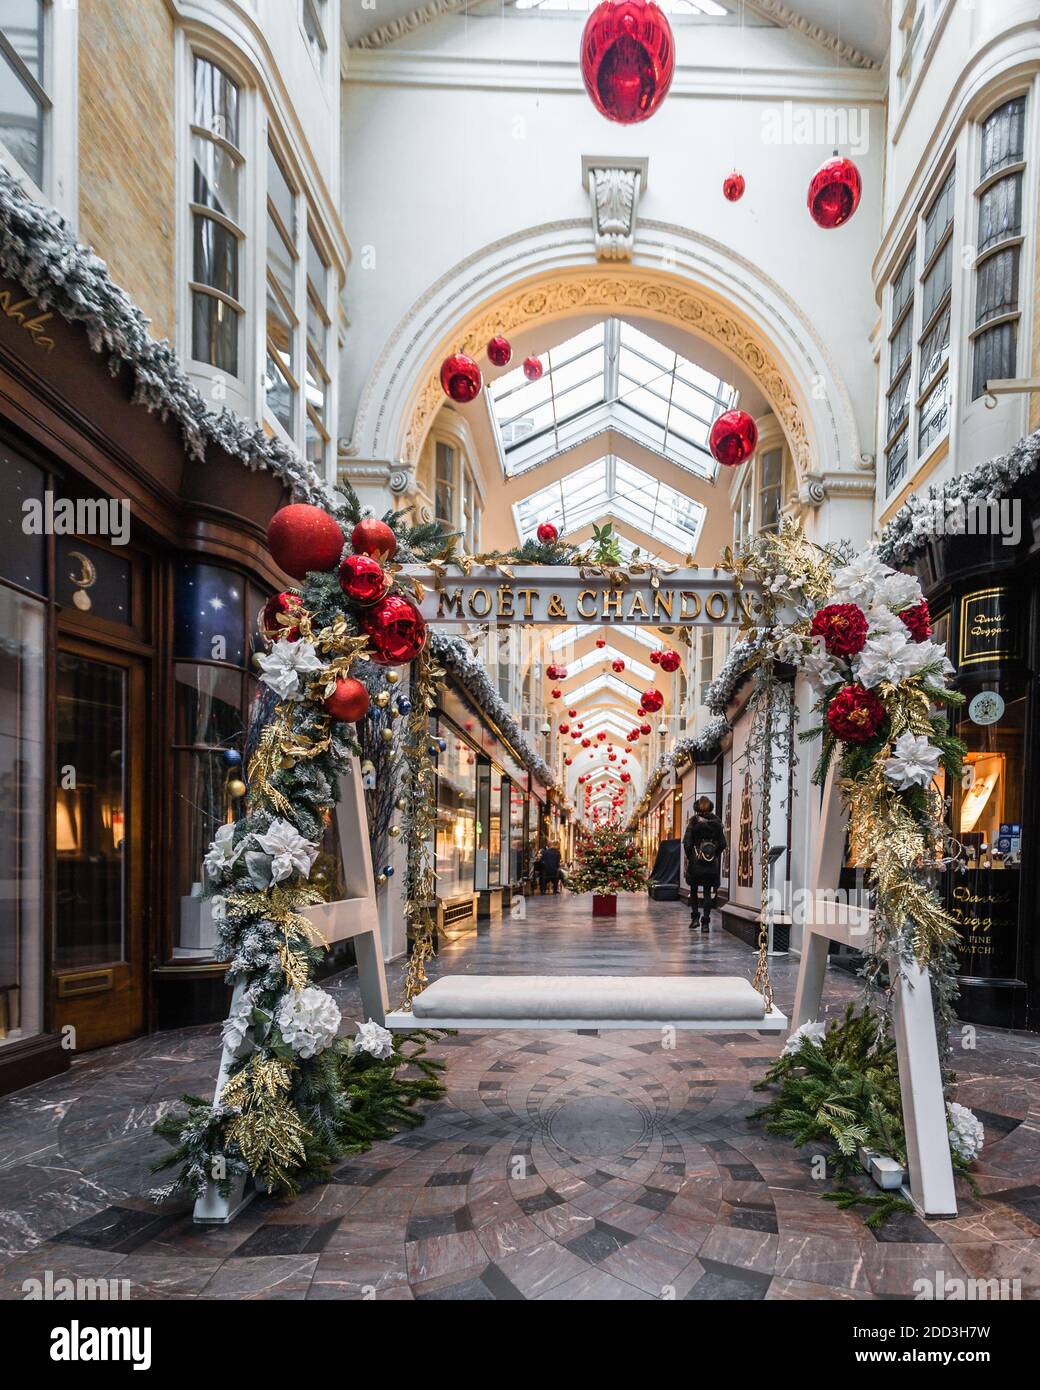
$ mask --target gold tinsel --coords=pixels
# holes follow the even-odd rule
[[[433,955],[435,920],[436,883],[430,847],[436,820],[436,768],[429,752],[430,738],[429,719],[436,706],[438,688],[446,673],[436,665],[428,644],[416,660],[411,712],[408,717],[405,758],[410,780],[408,860],[408,896],[404,909],[412,940],[412,948],[405,979],[402,1007],[406,1007],[427,985],[426,965]]]
[[[291,1084],[291,1070],[283,1061],[257,1053],[227,1082],[221,1098],[223,1104],[238,1111],[228,1122],[226,1134],[229,1143],[237,1144],[250,1171],[261,1185],[268,1188],[279,1187],[292,1192],[298,1189],[293,1174],[306,1160],[305,1142],[309,1134],[288,1094]]]

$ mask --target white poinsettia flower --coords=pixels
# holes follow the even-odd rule
[[[336,1037],[342,1017],[340,1010],[331,995],[317,987],[312,986],[287,993],[279,1003],[275,1017],[283,1039],[297,1056],[305,1059],[313,1057],[328,1047]]]
[[[289,821],[276,817],[265,834],[255,834],[252,838],[262,851],[271,856],[271,878],[274,883],[290,877],[295,871],[307,878],[318,852],[318,847],[304,838]]]
[[[929,785],[937,773],[941,757],[941,751],[930,743],[926,736],[905,732],[896,740],[892,755],[884,763],[885,778],[900,791],[916,786],[923,787]]]
[[[255,1044],[249,1034],[251,1026],[251,1017],[254,1007],[254,997],[251,990],[246,990],[233,1006],[222,1027],[222,1040],[225,1047],[237,1058],[241,1057],[254,1050]]]
[[[885,681],[897,684],[911,674],[906,655],[906,650],[910,643],[905,627],[902,632],[881,633],[874,637],[869,637],[862,651],[853,658],[853,670],[858,680],[868,689]]]
[[[795,633],[785,631],[776,643],[776,656],[782,662],[796,665],[800,664],[805,654],[804,637]]]
[[[832,601],[850,601],[865,606],[873,602],[873,596],[877,586],[893,571],[880,561],[873,550],[868,550],[856,556],[846,565],[838,568],[833,575],[834,593]]]
[[[875,605],[864,611],[868,624],[868,637],[872,637],[882,634],[901,633],[905,635],[906,629],[897,613],[888,607]]]
[[[245,840],[236,851],[233,845],[236,823],[219,826],[203,862],[205,871],[211,880],[217,880],[228,869],[232,867],[242,852]]]
[[[296,699],[302,697],[303,683],[300,678],[321,670],[322,664],[312,644],[301,639],[290,641],[283,638],[276,641],[270,653],[258,656],[257,663],[262,672],[260,680],[274,691],[280,699]]]
[[[802,658],[802,668],[814,689],[821,690],[826,689],[840,682],[844,677],[844,672],[833,656],[827,652],[822,638],[814,638],[812,645],[812,650]]]
[[[971,1162],[981,1153],[985,1137],[983,1125],[969,1108],[956,1102],[947,1102],[950,1147],[952,1151],[964,1161]]]
[[[209,898],[211,918],[216,922],[223,922],[226,918],[227,898],[222,895],[214,895]]]
[[[803,1040],[807,1039],[818,1045],[822,1044],[826,1033],[826,1024],[822,1021],[808,1021],[793,1031],[786,1040],[781,1055],[791,1055],[797,1052]]]
[[[358,1026],[354,1042],[356,1049],[366,1053],[377,1059],[384,1060],[389,1059],[393,1054],[393,1036],[391,1032],[374,1021],[370,1020]]]
[[[914,675],[930,667],[938,665],[940,673],[944,676],[953,674],[954,669],[947,656],[944,645],[930,640],[918,643],[910,642],[903,659],[907,675]]]
[[[875,588],[875,605],[886,605],[898,613],[920,602],[922,597],[921,585],[914,575],[894,571],[883,578]]]

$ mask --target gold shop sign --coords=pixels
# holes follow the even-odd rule
[[[980,664],[995,665],[1017,657],[1016,627],[1010,589],[1003,586],[978,590],[961,597],[958,667]]]
[[[468,576],[449,571],[437,574],[422,566],[403,566],[401,579],[418,581],[419,607],[426,620],[437,623],[465,623],[478,622],[575,625],[604,623],[691,626],[745,625],[756,620],[758,608],[755,592],[748,588],[738,588],[711,569],[686,569],[663,576],[655,587],[646,576],[628,577],[620,584],[617,574],[592,578],[573,567],[510,566],[508,576],[495,568],[473,565]]]

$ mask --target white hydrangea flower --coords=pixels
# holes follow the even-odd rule
[[[910,642],[903,658],[906,675],[914,675],[927,668],[938,664],[940,673],[944,676],[952,675],[954,669],[946,654],[945,645],[929,640],[917,643]]]
[[[886,605],[898,613],[920,602],[922,595],[920,584],[915,576],[894,571],[882,578],[875,591],[875,605]]]
[[[265,834],[255,834],[252,838],[261,849],[272,857],[271,876],[273,882],[278,882],[291,876],[294,871],[307,878],[318,853],[318,847],[302,837],[293,825],[285,819],[275,818]]]
[[[260,680],[267,685],[282,699],[298,699],[302,697],[303,686],[300,677],[322,670],[322,663],[317,656],[314,645],[301,639],[293,641],[281,638],[273,646],[271,652],[257,657],[257,664],[262,672]]]
[[[223,875],[224,871],[231,868],[242,852],[245,842],[244,840],[237,850],[233,847],[233,840],[236,828],[236,823],[221,825],[216,832],[213,840],[204,858],[204,868],[211,881],[216,881]]]
[[[872,603],[876,587],[893,571],[880,561],[873,550],[868,550],[856,556],[846,565],[836,570],[833,577],[834,589],[833,602],[850,601],[866,606]]]
[[[915,786],[923,787],[929,785],[938,771],[941,755],[940,750],[930,743],[926,736],[905,732],[896,740],[892,755],[884,763],[885,778],[899,790],[906,790]]]
[[[899,616],[888,607],[882,606],[873,606],[864,611],[868,624],[868,638],[883,634],[899,633],[906,634],[906,628]]]
[[[276,1021],[283,1038],[297,1056],[307,1059],[315,1056],[329,1046],[336,1037],[341,1020],[341,1011],[329,993],[311,985],[299,991],[287,993],[278,1005]]]
[[[910,674],[906,652],[910,643],[905,629],[901,632],[882,633],[868,639],[862,651],[853,658],[853,669],[858,679],[865,687],[870,688],[886,681],[897,684]]]
[[[843,672],[836,659],[827,652],[822,638],[813,638],[811,651],[803,657],[802,668],[811,684],[817,691],[829,688],[843,679]]]
[[[393,1036],[391,1032],[374,1021],[370,1020],[359,1025],[354,1041],[356,1049],[381,1060],[389,1059],[393,1054]]]
[[[808,1021],[793,1031],[785,1042],[781,1055],[793,1055],[799,1048],[804,1038],[818,1045],[822,1044],[826,1033],[826,1023],[821,1021]]]
[[[805,655],[804,638],[800,635],[786,630],[776,643],[776,655],[779,661],[795,665],[799,665]]]
[[[985,1137],[983,1125],[969,1108],[956,1102],[948,1102],[947,1106],[950,1146],[955,1155],[967,1162],[971,1162],[978,1157],[982,1149]]]

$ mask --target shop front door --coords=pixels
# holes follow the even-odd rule
[[[57,652],[55,695],[56,782],[53,959],[54,1018],[59,1029],[74,1028],[70,1045],[80,1051],[120,1041],[139,1033],[144,1025],[144,883],[148,836],[144,818],[146,667],[138,658],[65,639]]]

